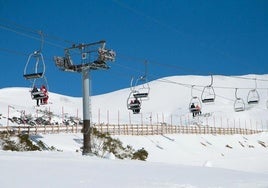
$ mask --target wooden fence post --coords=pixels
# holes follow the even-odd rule
[[[100,126],[100,107],[98,110],[98,123]]]
[[[109,124],[109,110],[107,110],[107,124]]]
[[[118,109],[118,126],[120,123],[120,111]]]
[[[131,125],[131,115],[129,111],[129,125]]]
[[[141,126],[143,126],[143,115],[144,114],[140,113],[141,119]]]

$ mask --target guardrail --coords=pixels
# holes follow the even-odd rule
[[[212,134],[225,135],[242,134],[240,135],[256,134],[262,132],[262,130],[257,130],[242,128],[223,128],[219,127],[199,126],[195,125],[191,126],[177,126],[164,124],[158,125],[116,125],[100,124],[96,124],[91,126],[95,128],[99,131],[104,133],[108,133],[112,135],[151,135],[174,134]],[[77,133],[82,132],[82,125],[47,125],[43,126],[0,126],[0,132],[6,131],[11,132],[14,134],[19,134],[23,133],[28,134],[46,134],[69,133]]]

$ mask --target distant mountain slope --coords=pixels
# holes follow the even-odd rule
[[[92,122],[99,123],[142,123],[146,124],[160,122],[164,122],[178,124],[185,121],[194,122],[188,109],[191,98],[191,93],[195,96],[201,98],[203,88],[211,83],[211,76],[193,76],[175,76],[163,78],[149,82],[150,89],[149,100],[142,102],[141,114],[133,114],[127,108],[127,99],[130,93],[130,89],[124,89],[101,95],[91,96],[92,116]],[[202,104],[202,112],[210,117],[211,122],[214,117],[214,124],[219,124],[220,118],[233,120],[250,121],[261,121],[266,126],[268,119],[268,111],[266,107],[266,103],[268,99],[268,75],[248,75],[244,76],[235,77],[217,76],[213,76],[213,86],[216,95],[215,102],[210,104]],[[49,104],[44,106],[38,107],[35,106],[35,101],[30,98],[29,88],[24,88],[18,87],[16,88],[6,88],[0,89],[0,112],[2,115],[0,122],[2,125],[6,125],[7,121],[4,117],[10,116],[19,116],[22,111],[38,116],[38,109],[47,110],[57,115],[59,120],[65,115],[76,116],[82,118],[82,98],[71,97],[49,92]],[[256,88],[260,97],[260,102],[255,105],[250,105],[246,104],[246,110],[242,112],[234,112],[233,106],[235,98],[235,88],[238,88],[237,94],[246,102],[249,91]],[[199,124],[205,121],[204,117],[200,117]],[[251,78],[257,78],[256,85],[255,80]],[[191,89],[194,84],[192,92]]]

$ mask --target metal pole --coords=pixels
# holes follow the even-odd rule
[[[89,78],[89,69],[86,69],[82,71],[82,76],[83,94],[83,153],[81,154],[85,155],[89,155],[92,153],[91,148],[91,134],[90,121],[89,96],[89,87],[90,89],[89,83],[90,85]]]

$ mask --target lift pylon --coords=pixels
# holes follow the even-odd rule
[[[107,69],[110,67],[105,63],[108,61],[114,61],[116,55],[113,50],[109,50],[105,48],[105,41],[100,41],[94,43],[73,45],[73,46],[64,50],[65,56],[63,57],[58,56],[54,57],[55,64],[60,70],[64,71],[68,71],[82,73],[83,102],[83,151],[82,155],[89,155],[92,153],[91,146],[91,138],[90,115],[91,112],[90,107],[90,82],[89,80],[90,70],[96,70]],[[78,61],[82,63],[79,64],[74,64]],[[78,57],[74,56],[76,55],[81,55]]]

